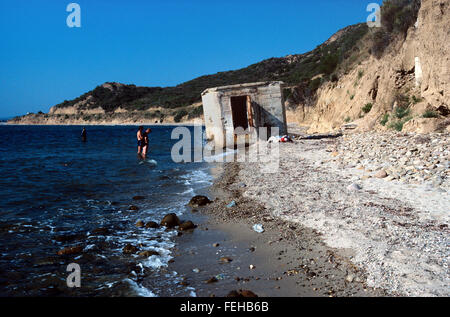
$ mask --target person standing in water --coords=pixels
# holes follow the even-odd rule
[[[144,138],[143,134],[144,134],[143,130],[143,126],[139,126],[137,133],[137,143],[138,147],[137,154],[140,156],[142,151],[144,142]]]
[[[86,128],[83,127],[81,134],[82,141],[85,142],[86,142],[87,138],[87,133]]]
[[[143,148],[142,152],[143,154],[143,158],[145,159],[147,155],[149,146],[149,138],[148,134],[151,133],[151,129],[149,128],[147,128],[143,134]]]

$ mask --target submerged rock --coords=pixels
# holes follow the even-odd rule
[[[159,228],[159,224],[153,221],[150,221],[146,223],[145,227],[148,228]]]
[[[139,209],[139,207],[132,205],[130,206],[129,206],[128,210],[133,211],[138,211]]]
[[[73,235],[63,235],[55,237],[54,240],[60,242],[68,242],[76,240],[80,240],[85,238],[85,235],[81,234],[75,234]]]
[[[146,198],[143,196],[135,196],[134,195],[133,200],[142,200]]]
[[[189,203],[190,206],[193,207],[197,207],[204,206],[210,203],[212,203],[211,202],[208,197],[200,195],[199,195],[192,197]]]
[[[172,228],[180,225],[180,221],[177,215],[173,213],[172,213],[165,215],[161,222],[162,227],[163,226],[165,226],[168,228]]]
[[[93,230],[92,229],[91,235],[106,235],[110,233],[109,229],[101,227],[100,227],[98,228],[97,228]]]
[[[196,228],[196,225],[191,221],[187,221],[183,222],[183,223],[179,225],[179,229],[180,231],[191,230]]]
[[[144,222],[140,220],[136,223],[136,227],[141,228],[145,226]]]
[[[60,255],[70,255],[77,254],[82,252],[83,248],[82,246],[76,246],[72,247],[68,247],[58,251],[57,254]]]
[[[139,248],[130,244],[127,244],[123,249],[123,253],[126,254],[135,254],[138,250],[139,252]]]
[[[140,252],[139,251],[138,255],[144,257],[149,257],[155,255],[159,256],[160,254],[156,251],[151,250],[148,250]]]

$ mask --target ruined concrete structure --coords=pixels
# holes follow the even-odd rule
[[[286,115],[282,87],[283,89],[283,82],[277,81],[271,82],[263,82],[242,84],[212,88],[205,90],[202,94],[202,98],[207,139],[211,141],[217,147],[233,147],[237,139],[238,135],[246,134],[247,140],[270,137],[271,131],[270,127],[277,127],[279,130],[279,135],[287,134]],[[259,127],[269,127],[267,136],[259,133]]]

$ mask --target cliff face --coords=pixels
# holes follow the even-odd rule
[[[341,128],[345,124],[362,131],[374,129],[379,130],[391,129],[422,132],[449,130],[450,116],[449,98],[450,78],[450,2],[443,0],[423,0],[420,8],[415,26],[409,28],[406,39],[400,37],[395,40],[380,59],[370,56],[345,73],[335,82],[328,82],[321,86],[317,92],[317,100],[313,106],[299,104],[296,112],[290,115],[299,123],[310,127],[309,132],[325,132]]]

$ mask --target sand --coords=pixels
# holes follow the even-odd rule
[[[448,275],[449,241],[449,229],[450,193],[440,188],[431,188],[420,184],[410,185],[373,178],[362,180],[361,171],[355,168],[342,168],[330,159],[332,154],[327,151],[331,143],[339,142],[339,138],[338,139],[306,140],[280,145],[280,171],[274,174],[261,174],[259,164],[247,164],[241,169],[237,182],[245,183],[246,187],[241,189],[242,195],[263,205],[273,217],[315,230],[328,247],[348,251],[348,260],[363,272],[367,286],[384,289],[391,294],[414,296],[448,296],[450,292]],[[354,190],[352,186],[359,185],[361,190]]]
[[[168,271],[176,271],[183,280],[185,285],[195,291],[189,294],[180,290],[177,296],[226,296],[230,291],[242,289],[250,290],[260,296],[307,297],[364,296],[386,296],[385,290],[369,288],[364,281],[364,274],[346,258],[346,252],[333,249],[325,245],[318,234],[313,230],[272,217],[269,211],[255,201],[242,197],[241,192],[234,189],[240,168],[238,164],[226,164],[223,175],[215,183],[208,196],[215,198],[214,202],[206,207],[194,209],[196,212],[184,216],[200,225],[192,232],[183,234],[176,239],[177,248],[173,250],[174,262],[169,265]],[[251,227],[256,223],[263,224],[264,233],[257,233]],[[225,207],[231,201],[235,201],[237,206],[230,208]],[[227,263],[222,263],[222,257],[232,259]],[[206,282],[215,276],[218,281],[211,283]]]

